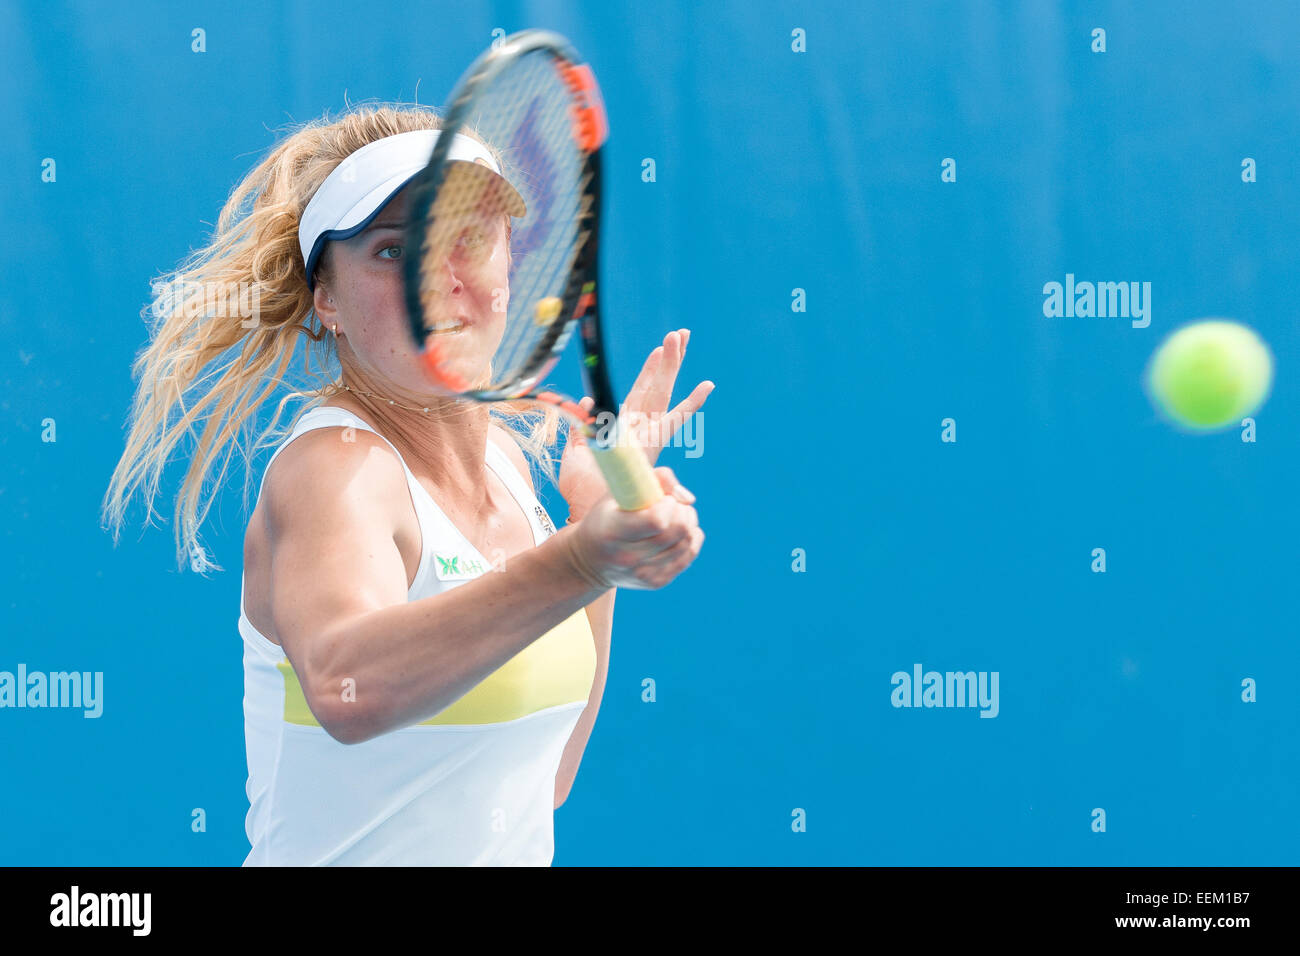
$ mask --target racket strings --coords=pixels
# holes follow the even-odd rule
[[[518,87],[529,92],[544,91],[545,101],[535,133],[539,150],[529,155],[526,148],[513,150],[510,157],[512,166],[528,184],[538,207],[537,217],[526,224],[529,229],[543,233],[540,245],[534,239],[523,248],[511,276],[511,309],[503,349],[505,357],[501,367],[520,371],[532,363],[538,344],[552,337],[550,328],[534,323],[536,304],[543,298],[559,294],[570,269],[575,242],[577,221],[576,197],[580,188],[578,180],[581,158],[572,141],[571,100],[549,56],[534,57],[534,69],[520,75]],[[527,102],[532,116],[537,117],[540,98],[521,95],[515,102]],[[569,187],[556,196],[556,186]]]
[[[534,281],[524,284],[521,309],[508,324],[508,334],[512,335],[509,354],[510,368],[532,367],[545,357],[547,341],[556,337],[563,325],[562,320],[557,318],[553,324],[538,328],[533,319],[537,304],[542,298],[562,295],[582,233],[575,229],[572,236],[549,244],[546,249],[546,259],[533,270]],[[575,178],[575,186],[564,197],[563,207],[567,207],[583,186]],[[575,225],[579,217],[575,212]],[[512,279],[512,303],[514,285]]]
[[[491,360],[487,382],[478,386],[499,390],[541,370],[564,325],[562,316],[550,322],[535,321],[537,304],[544,299],[563,295],[590,209],[589,178],[584,176],[584,157],[575,144],[573,128],[573,99],[549,53],[522,56],[491,82],[489,90],[481,93],[462,128],[475,133],[501,156],[503,173],[525,199],[527,214],[514,222],[509,267],[509,299],[502,337]],[[437,329],[429,320],[444,303],[435,280],[457,240],[461,219],[481,207],[486,193],[482,176],[456,176],[453,163],[436,197],[422,263],[421,303],[428,327]]]
[[[564,329],[564,318],[560,316],[554,319],[542,334],[524,338],[521,331],[517,352],[512,353],[512,360],[516,367],[525,370],[541,370],[553,350],[554,343]],[[546,290],[547,295],[562,299],[577,251],[581,247],[585,232],[579,230],[571,243],[567,245],[556,244],[551,257],[553,261],[546,266],[547,273],[558,277],[555,286]],[[534,304],[529,308],[535,310],[535,304],[544,296],[534,295],[525,300]],[[522,315],[517,325],[524,328],[527,315]]]

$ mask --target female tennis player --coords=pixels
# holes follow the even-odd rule
[[[246,462],[271,432],[290,398],[307,400],[268,462],[247,529],[239,629],[244,643],[249,865],[550,865],[553,855],[553,815],[570,791],[600,705],[607,669],[616,588],[661,589],[693,562],[703,541],[692,496],[665,466],[654,469],[666,495],[643,512],[621,512],[582,441],[567,440],[556,479],[552,453],[562,429],[558,411],[539,404],[488,405],[437,397],[422,376],[403,312],[402,263],[406,185],[428,158],[438,114],[421,107],[368,106],[293,131],[235,190],[222,212],[213,240],[156,289],[150,343],[135,363],[139,382],[127,444],[104,501],[107,523],[117,535],[130,494],[141,488],[151,508],[168,454],[189,429],[205,422],[175,507],[178,552],[197,571],[215,568],[198,541],[204,480],[216,460],[243,433],[265,399],[284,386],[296,343],[307,342],[328,370],[316,387],[288,392]],[[444,292],[459,335],[487,334],[510,254],[510,186],[499,219],[448,261]],[[680,404],[667,408],[690,334],[676,329],[651,352],[624,405],[661,425],[645,433],[651,464],[684,420],[702,406],[713,385],[703,381]],[[532,484],[530,458],[566,498],[570,526],[556,531]],[[458,132],[454,149],[500,176],[502,167],[491,145]]]

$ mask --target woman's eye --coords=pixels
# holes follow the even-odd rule
[[[378,255],[384,258],[397,259],[401,257],[402,249],[401,245],[390,245],[379,250]]]

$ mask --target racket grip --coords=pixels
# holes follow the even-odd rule
[[[618,443],[605,447],[596,442],[590,442],[589,446],[616,502],[625,511],[641,510],[657,502],[664,494],[658,478],[641,448],[634,443]]]

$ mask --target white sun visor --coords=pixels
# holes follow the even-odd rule
[[[326,241],[350,238],[365,229],[393,197],[426,167],[441,130],[416,130],[379,139],[356,150],[334,169],[317,190],[305,209],[300,222],[299,238],[309,287],[314,288],[314,271]],[[516,218],[526,215],[526,205],[518,192],[504,177],[498,164],[483,145],[465,134],[456,133],[447,160],[471,163],[486,167],[500,178],[504,212]]]

